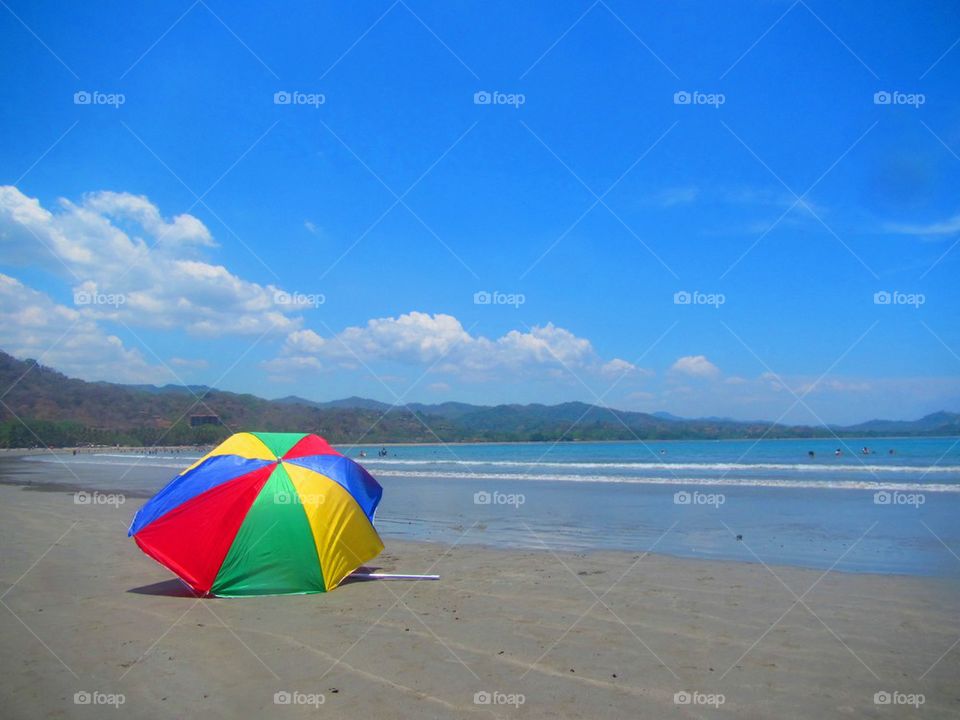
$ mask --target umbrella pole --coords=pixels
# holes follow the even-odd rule
[[[408,580],[439,580],[440,576],[436,574],[404,574],[382,573],[358,573],[354,572],[351,577],[359,579]]]

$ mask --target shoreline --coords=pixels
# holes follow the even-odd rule
[[[654,549],[672,557],[766,562],[790,567],[827,569],[838,558],[843,572],[889,575],[959,577],[960,568],[943,546],[956,547],[955,517],[960,508],[960,466],[952,459],[944,474],[917,480],[950,442],[903,446],[904,458],[877,458],[877,468],[862,467],[860,458],[845,458],[846,470],[815,446],[822,458],[809,467],[805,459],[777,465],[804,445],[779,443],[761,454],[762,463],[728,466],[722,460],[742,453],[743,445],[714,450],[703,444],[671,448],[672,459],[649,471],[635,461],[642,447],[570,450],[544,468],[413,468],[406,465],[443,460],[439,449],[393,449],[384,463],[360,460],[385,488],[379,526],[385,538],[453,542],[466,527],[477,527],[464,541],[468,545],[514,549],[538,548],[541,536],[558,548],[589,551]],[[195,459],[195,454],[116,452],[112,449],[91,449],[91,454],[74,457],[67,453],[0,459],[0,481],[44,494],[60,492],[124,497],[129,507],[150,498]],[[518,450],[511,447],[465,449],[460,455],[466,459],[536,458],[539,450],[533,446]],[[585,469],[568,469],[568,458],[611,458],[624,469],[603,470],[603,462],[584,463]]]
[[[726,565],[774,569],[781,572],[796,571],[813,573],[822,571],[816,567],[797,564],[766,562],[761,559],[734,559],[705,555],[687,555],[649,549],[625,547],[590,547],[577,550],[565,549],[554,550],[548,547],[512,546],[474,539],[459,546],[494,553],[561,553],[582,558],[609,555],[635,556],[639,554],[669,561],[707,564],[721,570]],[[87,484],[27,482],[7,477],[0,471],[0,498],[7,488],[33,494],[72,496],[82,494],[124,498],[119,505],[128,505],[126,500],[146,501],[156,493],[135,488],[106,491]],[[960,575],[955,576],[891,571],[880,572],[876,571],[834,567],[829,570],[834,574],[861,577],[919,579],[942,583],[955,587],[960,598]],[[384,540],[396,545],[429,548],[447,547],[449,543],[440,539],[435,540],[405,537],[397,538],[388,536]],[[133,512],[142,502],[129,503]],[[381,518],[381,524],[401,521]],[[471,527],[460,538],[466,537]],[[384,527],[378,528],[383,536]]]
[[[549,468],[531,475],[508,469],[502,472],[406,471],[377,466],[374,459],[369,468],[385,487],[385,500],[378,515],[385,538],[424,540],[440,545],[456,540],[466,527],[477,527],[463,542],[471,546],[514,549],[538,548],[542,536],[559,548],[590,551],[633,551],[653,548],[671,557],[754,562],[757,558],[786,567],[827,569],[833,559],[844,558],[839,570],[857,574],[960,577],[960,563],[955,563],[944,546],[956,546],[955,515],[960,508],[960,490],[955,473],[918,486],[913,475],[881,473],[877,481],[862,472],[836,476],[829,458],[814,475],[791,473],[786,480],[776,477],[780,470],[762,471],[758,477],[731,475],[721,467],[709,476],[694,471],[681,477],[632,467],[627,471],[580,471],[555,477]],[[116,453],[109,449],[78,457],[63,454],[0,458],[0,483],[32,491],[34,495],[82,493],[124,497],[127,507],[143,504],[193,460],[192,456]],[[398,451],[398,455],[435,456],[433,450]],[[493,452],[499,456],[533,454],[504,448]],[[586,453],[604,457],[624,453],[612,450]],[[483,457],[486,451],[474,450],[463,455]],[[789,455],[791,450],[782,446],[776,452]]]
[[[0,458],[7,457],[22,457],[64,454],[72,454],[75,450],[77,454],[96,454],[111,451],[129,453],[139,452],[148,454],[153,451],[198,452],[202,454],[210,451],[214,446],[177,445],[179,446],[121,446],[63,447],[51,446],[44,448],[0,448]]]
[[[587,548],[580,550],[554,550],[548,547],[540,548],[522,548],[506,547],[480,541],[473,541],[458,546],[493,553],[555,553],[581,558],[588,558],[594,555],[628,556],[633,557],[640,555],[683,563],[705,563],[709,565],[765,567],[782,572],[794,571],[817,572],[815,568],[773,563],[765,563],[761,560],[748,561],[708,557],[692,557],[636,548]],[[84,492],[100,492],[86,487],[57,484],[23,484],[0,479],[0,488],[17,488],[26,492],[72,495]],[[891,572],[887,573],[835,569],[830,572],[837,574],[879,578],[888,577],[910,579],[918,578],[955,585],[960,592],[960,577],[954,578]],[[450,544],[439,540],[400,538],[386,538],[392,546],[417,548],[425,552],[441,547],[447,548]],[[153,493],[122,492],[124,498],[149,499]]]

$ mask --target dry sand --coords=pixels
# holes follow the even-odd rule
[[[581,718],[702,718],[959,717],[960,709],[960,596],[955,585],[932,579],[849,574],[615,552],[580,554],[391,542],[374,565],[385,571],[442,574],[440,582],[352,582],[327,595],[196,600],[124,536],[139,499],[120,505],[76,505],[72,495],[2,486],[0,490],[0,692],[4,718],[69,717],[218,717],[449,718],[456,717]],[[923,694],[921,707],[874,704],[877,692]],[[96,693],[95,702],[124,701],[119,707],[76,704],[76,693]],[[684,691],[718,706],[674,701]],[[274,704],[277,692],[314,704]],[[475,693],[493,692],[499,704],[476,704]]]

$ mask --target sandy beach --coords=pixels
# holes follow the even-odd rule
[[[6,717],[101,717],[118,705],[123,717],[228,717],[269,714],[278,717],[556,717],[575,718],[748,717],[905,717],[919,709],[923,717],[956,717],[960,709],[956,680],[960,673],[960,592],[948,580],[851,574],[622,552],[569,553],[483,549],[475,546],[392,542],[372,566],[385,572],[440,573],[438,582],[350,582],[327,595],[198,600],[125,537],[125,529],[140,500],[76,504],[71,493],[0,487],[3,666],[0,681]]]

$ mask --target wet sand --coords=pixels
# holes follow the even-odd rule
[[[127,498],[125,503],[75,504],[73,494],[0,486],[0,642],[3,648],[0,686],[5,718],[114,716],[121,717],[355,717],[697,718],[957,717],[960,712],[960,592],[953,581],[912,577],[861,575],[619,552],[580,554],[392,542],[372,566],[385,572],[440,573],[440,582],[353,581],[326,595],[198,600],[124,536],[139,499]],[[923,699],[921,706],[875,704],[877,693],[892,693],[893,703]]]

